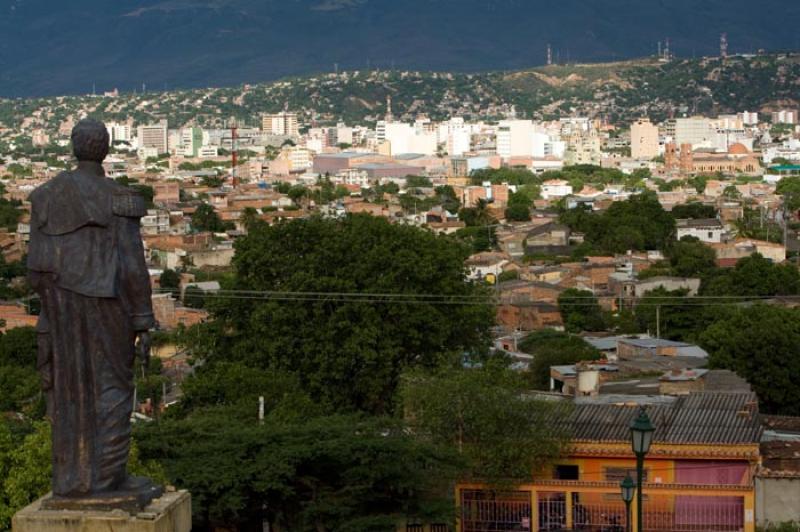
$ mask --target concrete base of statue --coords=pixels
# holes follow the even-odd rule
[[[108,511],[86,510],[60,510],[44,509],[48,506],[47,501],[51,498],[49,494],[16,513],[12,521],[12,532],[190,532],[192,526],[191,499],[189,491],[168,491],[159,497],[153,500],[141,511],[129,513],[120,509]]]

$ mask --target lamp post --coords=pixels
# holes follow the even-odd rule
[[[649,451],[655,429],[650,420],[643,406],[637,417],[630,426],[632,446],[632,450],[636,456],[637,470],[637,527],[636,532],[643,532],[643,484],[644,462],[645,456]]]
[[[631,522],[630,524],[631,516],[631,503],[634,497],[635,485],[629,473],[620,484],[622,498],[625,504],[626,514],[626,532],[631,532]]]

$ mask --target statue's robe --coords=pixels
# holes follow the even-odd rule
[[[117,490],[125,483],[130,440],[130,419],[134,399],[133,368],[136,334],[154,326],[149,279],[140,232],[140,219],[145,213],[143,199],[128,188],[106,178],[100,163],[81,162],[74,172],[64,172],[31,193],[31,234],[28,257],[29,280],[41,298],[42,308],[37,328],[39,333],[39,367],[46,393],[53,438],[53,491],[56,496],[76,497]]]

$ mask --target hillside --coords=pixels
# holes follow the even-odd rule
[[[0,123],[10,128],[21,127],[23,119],[36,114],[47,129],[54,130],[69,116],[85,113],[107,120],[124,120],[131,116],[139,124],[167,118],[172,128],[194,122],[209,128],[232,118],[254,126],[258,124],[260,114],[288,108],[302,113],[305,123],[332,124],[343,121],[349,124],[370,124],[384,116],[386,96],[392,96],[394,115],[409,121],[422,114],[436,120],[454,116],[476,119],[495,120],[508,116],[514,110],[519,117],[550,119],[579,114],[623,122],[645,115],[657,120],[683,113],[715,114],[747,110],[769,111],[781,107],[800,107],[800,55],[764,55],[752,57],[731,57],[723,64],[719,59],[677,60],[666,64],[649,59],[622,62],[541,67],[528,70],[473,74],[400,71],[360,71],[285,79],[273,83],[140,94],[122,94],[117,98],[82,96],[30,99],[0,100]]]
[[[551,43],[557,62],[618,60],[655,54],[657,42],[670,38],[673,50],[681,57],[717,54],[720,33],[728,32],[732,53],[796,48],[800,46],[794,26],[783,21],[800,20],[800,3],[783,0],[670,0],[294,0],[76,0],[68,3],[48,0],[0,0],[0,96],[29,96],[88,93],[94,84],[99,91],[118,89],[129,92],[144,85],[155,90],[265,82],[287,76],[333,71],[335,62],[341,71],[371,68],[464,72],[510,70],[545,63],[546,44]]]

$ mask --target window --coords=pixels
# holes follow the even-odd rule
[[[577,465],[556,465],[554,472],[554,479],[561,480],[579,480],[579,469]]]
[[[708,233],[708,238],[711,239],[713,238],[713,233],[714,232],[710,231]]]
[[[604,467],[605,477],[606,482],[612,482],[621,483],[628,474],[636,483],[637,475],[635,466],[630,468],[618,467]],[[643,476],[644,482],[648,482],[648,470],[645,468]]]

